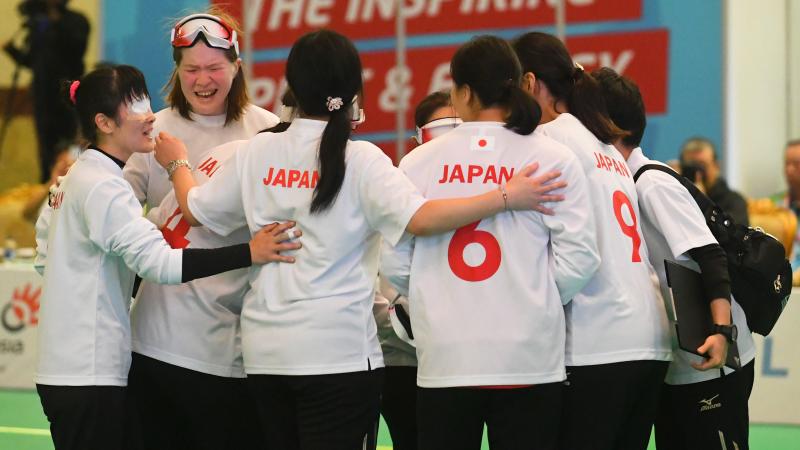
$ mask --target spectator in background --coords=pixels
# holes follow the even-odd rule
[[[682,148],[680,157],[681,165],[681,173],[694,181],[702,191],[706,193],[709,197],[739,224],[749,225],[746,200],[741,194],[729,188],[725,179],[721,176],[715,146],[709,139],[701,137],[693,137],[686,141]]]
[[[771,200],[778,206],[790,209],[796,216],[800,217],[800,138],[787,142],[784,159],[784,173],[787,185],[787,190],[772,195]],[[798,271],[800,267],[800,234],[795,234],[794,243],[792,250],[792,254],[789,259],[792,265],[793,271]]]
[[[22,48],[16,47],[12,41],[8,41],[2,48],[18,64],[30,69],[33,75],[31,87],[34,117],[39,148],[40,170],[41,183],[47,182],[58,153],[60,142],[73,140],[77,130],[77,123],[68,105],[63,102],[60,93],[60,82],[67,79],[78,79],[84,72],[83,58],[87,45],[90,26],[85,16],[67,8],[68,0],[25,0],[19,4],[19,11],[25,18],[24,26],[28,32]]]

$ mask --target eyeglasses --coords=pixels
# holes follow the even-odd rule
[[[417,135],[415,138],[418,144],[423,144],[452,130],[464,121],[457,117],[446,117],[431,121],[421,127],[417,127]]]
[[[221,19],[215,16],[207,14],[194,14],[184,18],[176,24],[171,33],[171,40],[172,46],[178,48],[189,47],[193,45],[202,33],[208,45],[215,48],[227,50],[233,47],[238,57],[239,49],[236,31],[229,25]]]

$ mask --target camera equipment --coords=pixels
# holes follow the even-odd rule
[[[20,14],[29,18],[33,17],[37,15],[45,14],[47,10],[47,5],[46,0],[23,0],[18,6],[18,10]]]
[[[705,183],[706,175],[705,167],[700,164],[692,162],[682,162],[681,165],[681,175],[689,179],[693,183],[697,181],[697,175],[700,174],[700,179]]]
[[[0,156],[2,156],[3,150],[3,146],[10,122],[13,118],[16,95],[18,91],[18,85],[21,68],[20,64],[15,61],[14,70],[12,76],[12,80],[9,88],[6,100],[5,108],[2,115],[0,125]],[[23,31],[24,27],[16,32],[15,36]],[[31,0],[26,0],[25,3]]]

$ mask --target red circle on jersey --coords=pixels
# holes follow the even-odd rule
[[[485,147],[487,145],[487,141],[485,139],[481,139],[480,141],[479,139],[478,145],[481,147]]]
[[[498,240],[490,233],[483,230],[477,230],[480,220],[456,230],[448,247],[448,260],[451,270],[457,277],[470,282],[480,282],[492,277],[499,269],[501,261],[501,250]],[[464,259],[464,252],[467,246],[473,243],[480,245],[484,248],[486,254],[483,262],[477,266],[471,266]]]

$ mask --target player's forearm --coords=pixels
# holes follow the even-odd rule
[[[710,306],[713,323],[720,325],[731,325],[731,305],[727,298],[718,298],[711,301]]]
[[[184,166],[177,168],[174,172],[171,179],[177,200],[184,218],[191,226],[198,226],[202,225],[192,214],[188,204],[188,195],[190,190],[196,186],[196,183],[188,167]]]
[[[252,264],[250,246],[246,243],[211,249],[203,249],[189,248],[183,250],[182,267],[182,276],[181,281],[185,282],[204,277],[211,276],[231,270],[248,267]]]
[[[382,244],[381,251],[380,278],[382,290],[388,290],[392,288],[407,296],[410,277],[410,272],[411,258],[414,246],[414,238],[408,238],[407,240],[401,241],[398,245],[393,247],[384,240]]]
[[[731,296],[730,277],[728,270],[728,263],[726,254],[719,244],[711,244],[701,247],[693,248],[688,251],[689,255],[696,261],[701,271],[703,284],[709,302],[718,299],[726,299],[729,301]]]
[[[453,230],[496,214],[505,210],[505,204],[501,190],[492,190],[483,194],[465,198],[432,200],[427,201],[413,216],[406,229],[409,233],[419,236],[431,235]]]

